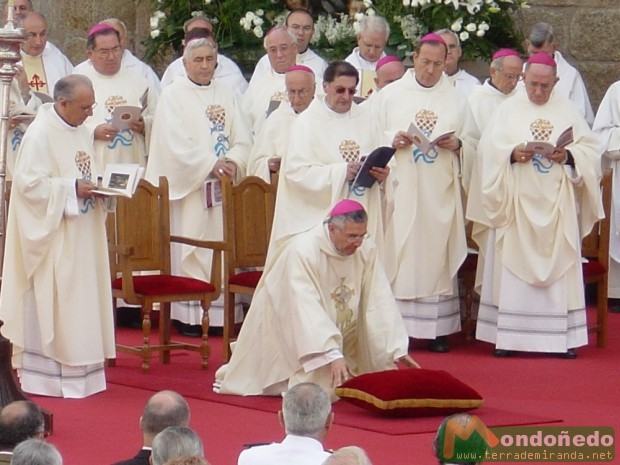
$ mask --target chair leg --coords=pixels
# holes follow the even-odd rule
[[[607,329],[608,307],[608,296],[607,279],[600,281],[597,286],[597,347],[604,348],[607,346]]]
[[[163,301],[160,305],[159,334],[159,343],[160,345],[159,356],[161,364],[170,364],[170,353],[171,331],[171,305],[169,302],[163,303]]]
[[[231,355],[230,345],[231,339],[234,335],[235,319],[235,294],[230,292],[224,292],[224,316],[223,339],[223,356],[224,362],[229,362]]]
[[[142,306],[142,318],[143,344],[140,351],[142,360],[142,368],[143,372],[147,372],[149,370],[149,366],[151,355],[150,338],[150,334],[152,325],[151,321],[152,303],[148,302]]]
[[[203,311],[201,325],[202,323],[202,334],[201,339],[202,339],[199,351],[201,358],[201,365],[203,369],[207,369],[210,353],[210,349],[208,339],[208,332],[210,324],[209,318],[208,311],[211,305],[211,300],[202,300],[202,307]]]

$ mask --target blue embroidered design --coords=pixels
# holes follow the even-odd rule
[[[115,136],[112,141],[108,145],[108,149],[115,149],[118,144],[120,144],[127,147],[132,145],[134,137],[133,132],[128,129],[124,129],[118,132],[117,132]]]
[[[363,197],[365,193],[366,188],[362,186],[355,186],[357,187],[352,187],[351,192],[351,194],[355,195],[357,197]]]
[[[553,166],[553,161],[549,160],[544,156],[540,154],[535,154],[531,160],[535,168],[538,172],[542,174],[546,174],[550,172]]]
[[[230,149],[229,137],[223,133],[219,133],[216,142],[214,146],[215,153],[218,158],[224,157]]]
[[[420,160],[425,163],[430,164],[434,163],[439,153],[433,148],[428,154],[421,151],[419,148],[415,147],[412,152],[412,155],[414,159],[414,163]]]
[[[24,133],[20,130],[19,129],[15,129],[12,136],[11,141],[12,151],[16,151],[19,147],[23,138]]]
[[[95,199],[91,198],[84,198],[86,199],[82,199],[82,208],[80,209],[80,213],[83,214],[87,214],[90,209],[95,210],[96,206]]]

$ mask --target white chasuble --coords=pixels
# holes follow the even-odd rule
[[[238,339],[234,346],[230,363],[220,368],[216,374],[215,391],[224,394],[249,395],[279,395],[292,385],[306,381],[316,382],[329,392],[334,391],[330,384],[330,354],[342,355],[355,375],[395,368],[395,361],[407,353],[408,339],[382,267],[377,257],[377,248],[368,238],[352,256],[342,256],[336,252],[329,238],[327,226],[320,225],[293,238],[286,246],[281,257],[264,276],[254,296],[251,307]]]
[[[251,135],[232,91],[226,85],[213,81],[207,86],[196,85],[186,77],[180,77],[162,91],[154,120],[149,159],[145,176],[152,184],[157,184],[160,175],[168,178],[171,203],[171,226],[173,234],[205,240],[222,240],[223,234],[222,205],[205,208],[202,196],[204,182],[209,179],[216,180],[210,175],[217,160],[229,160],[237,165],[237,179],[241,179],[245,174],[251,143]],[[173,272],[199,279],[209,280],[212,254],[210,250],[183,245],[178,247],[179,254],[177,264],[173,259]],[[199,306],[183,315],[177,314],[179,306],[173,306],[173,317],[189,324],[200,324],[202,311]]]
[[[482,166],[482,205],[496,233],[494,262],[491,273],[485,273],[482,291],[492,302],[483,302],[479,315],[477,338],[495,343],[500,349],[552,352],[561,352],[587,343],[584,296],[580,254],[581,240],[603,214],[599,189],[600,171],[599,143],[573,103],[555,93],[545,105],[536,105],[530,102],[525,92],[519,92],[497,108],[502,117],[490,124],[480,143]],[[527,163],[510,163],[513,148],[527,141],[540,140],[555,144],[558,137],[568,126],[573,128],[574,142],[566,146],[574,158],[575,168],[553,162],[538,153]]]
[[[292,127],[288,151],[280,172],[278,191],[270,248],[270,255],[276,251],[280,244],[293,235],[310,229],[325,218],[334,204],[347,196],[363,204],[368,214],[368,232],[383,254],[384,226],[384,203],[389,201],[391,177],[386,180],[383,189],[377,182],[370,188],[356,188],[349,193],[350,184],[346,179],[347,163],[356,161],[379,146],[379,132],[370,112],[364,108],[354,104],[349,112],[341,115],[328,108],[323,98],[316,97],[310,105],[296,120]]]
[[[286,94],[285,77],[285,73],[278,74],[271,69],[251,81],[241,100],[242,108],[250,124],[253,134],[257,135],[260,131],[266,120],[269,115],[270,105],[271,101],[278,102],[288,103],[288,98]]]
[[[23,140],[14,173],[7,232],[7,242],[0,307],[0,317],[5,323],[2,331],[12,341],[14,348],[14,365],[19,369],[24,387],[39,394],[72,397],[84,397],[105,388],[102,362],[107,358],[113,358],[115,353],[110,276],[105,225],[106,210],[112,205],[110,200],[76,198],[75,179],[95,179],[102,171],[93,154],[91,135],[86,127],[70,127],[56,113],[52,104],[45,104],[28,130]],[[65,381],[71,385],[66,392]],[[91,383],[93,375],[99,380]]]
[[[397,184],[394,197],[394,212],[386,230],[386,267],[393,291],[404,317],[409,335],[413,337],[432,338],[458,331],[460,327],[458,296],[455,290],[455,279],[457,272],[467,253],[461,192],[459,156],[450,150],[437,148],[425,153],[414,145],[396,151],[394,171]],[[376,108],[381,127],[384,131],[385,142],[391,141],[398,130],[406,131],[412,122],[432,138],[452,130],[462,139],[464,150],[470,144],[461,134],[464,121],[464,104],[459,101],[456,91],[444,76],[431,88],[421,87],[412,72],[408,72],[401,79],[381,90]]]
[[[91,79],[95,93],[97,104],[93,111],[93,115],[86,120],[86,124],[94,132],[95,127],[102,123],[111,124],[112,120],[112,112],[116,106],[129,105],[143,108],[142,115],[145,121],[145,132],[149,131],[151,121],[157,102],[157,92],[151,88],[146,80],[132,71],[122,68],[113,76],[104,75],[97,72],[92,65],[86,63],[79,71]],[[109,163],[135,163],[145,166],[147,159],[145,136],[128,129],[121,129],[110,141],[94,140],[96,155],[104,166]]]

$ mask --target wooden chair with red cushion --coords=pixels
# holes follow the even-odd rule
[[[582,264],[584,284],[596,284],[597,311],[596,324],[588,328],[589,332],[595,332],[597,336],[597,346],[603,348],[607,346],[607,323],[608,301],[608,278],[609,256],[610,221],[612,197],[612,172],[610,168],[604,174],[601,182],[603,206],[605,214],[605,218],[601,220],[594,226],[592,231],[582,240],[582,255],[586,260]]]
[[[230,243],[230,249],[225,252],[224,257],[225,276],[224,281],[224,317],[223,340],[223,359],[228,362],[230,355],[230,342],[235,336],[235,294],[253,295],[262,274],[262,268],[265,264],[275,208],[276,185],[268,183],[256,176],[248,176],[235,186],[228,177],[222,180],[222,188],[225,230],[224,234],[225,240]]]
[[[142,325],[142,344],[135,346],[116,344],[117,350],[140,356],[142,360],[142,370],[148,371],[152,351],[159,351],[161,364],[170,363],[170,351],[176,348],[200,352],[202,368],[207,368],[210,351],[208,343],[208,330],[209,326],[208,311],[212,301],[218,298],[221,292],[222,252],[228,247],[224,241],[204,241],[170,235],[170,216],[167,178],[160,176],[157,188],[142,178],[132,198],[118,198],[116,212],[109,216],[107,226],[112,278],[112,292],[114,299],[121,298],[130,305],[141,305]],[[211,266],[211,282],[171,274],[170,247],[171,242],[209,248],[214,251]],[[170,302],[200,301],[203,310],[202,323],[202,337],[200,345],[171,341]],[[151,344],[150,337],[152,323],[151,316],[155,302],[160,304],[159,319],[159,344]],[[107,363],[114,367],[114,359]]]

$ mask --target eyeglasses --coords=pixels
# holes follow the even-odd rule
[[[360,242],[369,237],[368,233],[366,233],[362,235],[357,235],[353,234],[347,235],[345,238],[348,243],[354,243],[358,241],[360,241]]]
[[[110,54],[115,55],[119,55],[121,52],[121,47],[119,46],[115,46],[115,47],[108,49],[102,49],[94,50],[94,52],[98,57],[103,58],[107,58]]]
[[[540,83],[536,82],[524,81],[526,87],[528,87],[532,89],[536,89],[539,88],[543,91],[547,91],[551,89],[554,85],[551,83]]]
[[[519,80],[522,78],[521,74],[505,73],[501,72],[501,75],[505,78],[509,80]]]
[[[95,102],[91,105],[81,106],[79,106],[79,109],[83,112],[88,112],[94,110],[97,106],[97,102]],[[70,100],[67,100],[67,102],[77,105],[74,101]]]
[[[302,99],[309,95],[309,91],[305,89],[300,89],[302,90],[287,90],[286,92],[289,98],[291,98],[297,96]]]
[[[352,88],[336,87],[334,90],[336,94],[342,94],[347,93],[352,96],[357,92],[357,89],[356,88]]]

